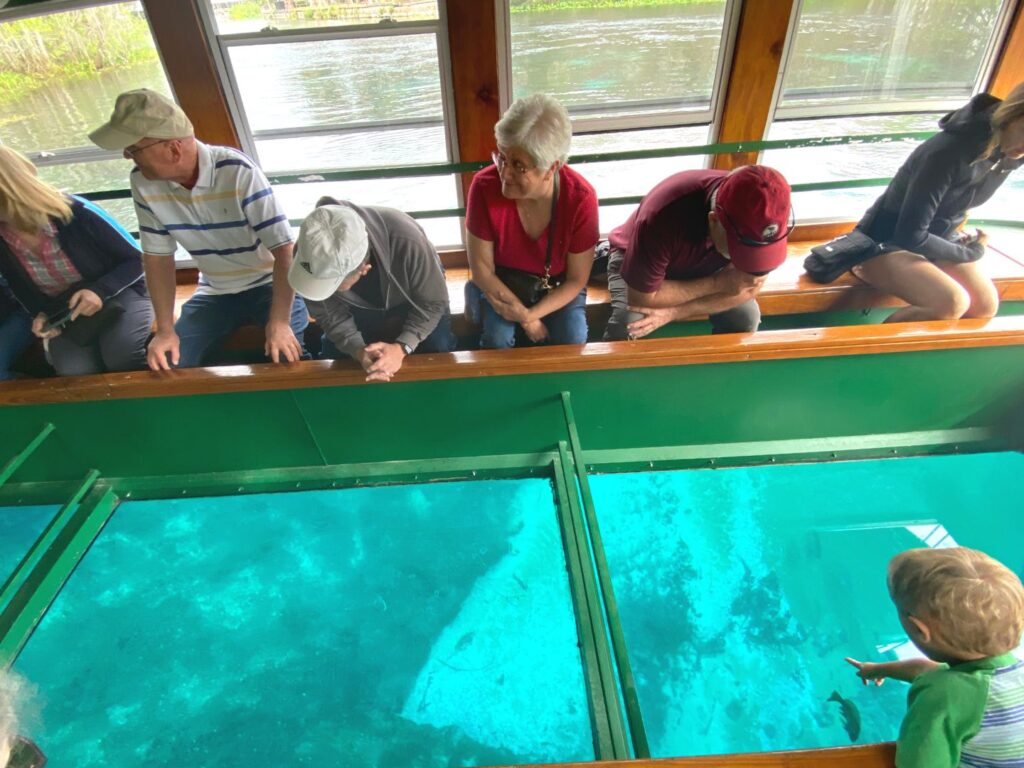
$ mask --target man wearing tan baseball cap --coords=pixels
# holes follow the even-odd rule
[[[309,320],[305,304],[289,287],[287,275],[292,262],[293,241],[290,225],[265,176],[251,159],[233,148],[205,144],[195,138],[192,123],[176,103],[147,88],[119,94],[109,121],[89,134],[91,140],[102,148],[120,151],[136,164],[129,177],[138,220],[146,280],[154,307],[157,330],[148,348],[148,365],[155,371],[209,364],[208,353],[239,326],[255,322],[265,325],[265,352],[274,362],[295,361],[306,355],[301,339]],[[184,305],[176,324],[173,315],[176,284],[174,255],[180,245],[193,257],[201,273],[196,293]]]

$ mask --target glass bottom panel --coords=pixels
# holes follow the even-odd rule
[[[18,565],[49,522],[58,513],[59,507],[54,505],[26,506],[0,508],[0,584],[2,584]]]
[[[906,708],[907,685],[892,681],[879,688],[863,686],[843,657],[880,661],[919,655],[902,631],[886,589],[887,562],[904,548],[964,545],[981,549],[1020,573],[1024,568],[1024,541],[1005,534],[1020,527],[1016,480],[1024,469],[1024,455],[1009,453],[598,476],[590,479],[652,752],[657,757],[828,747],[894,739]],[[852,701],[860,723],[845,723],[832,692]]]
[[[114,766],[410,766],[503,764],[594,759],[574,617],[550,484],[543,479],[405,486],[203,499],[124,503],[118,510],[69,581],[16,663],[16,670],[38,687],[43,697],[43,727],[36,738],[55,768]]]

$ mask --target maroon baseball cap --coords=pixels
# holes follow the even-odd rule
[[[766,273],[779,267],[787,258],[787,238],[793,226],[790,186],[781,173],[767,166],[753,165],[736,168],[720,184],[716,192],[715,211],[726,232],[730,259],[736,268],[746,273]]]

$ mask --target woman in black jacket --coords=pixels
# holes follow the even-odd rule
[[[940,120],[941,131],[915,149],[884,192],[856,226],[882,247],[882,253],[852,268],[853,273],[867,283],[906,301],[910,305],[893,313],[886,322],[900,322],[994,316],[1000,302],[994,285],[977,263],[985,251],[988,236],[979,229],[973,236],[959,231],[969,209],[988,200],[1010,173],[1024,162],[1024,82],[1003,101],[984,93],[974,97],[968,104]]]
[[[0,145],[0,272],[17,299],[33,317],[32,332],[46,341],[48,357],[59,375],[80,375],[147,368],[145,347],[153,320],[152,307],[144,283],[139,249],[127,234],[81,200],[68,197],[40,180],[32,163],[13,150]]]

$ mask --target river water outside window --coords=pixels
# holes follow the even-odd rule
[[[385,35],[228,46],[228,55],[258,158],[268,174],[442,162],[450,159],[445,125],[437,0],[359,4],[211,0],[213,26],[220,35],[248,34],[270,27],[286,31],[385,22]],[[510,0],[509,29],[512,96],[547,90],[565,102],[578,122],[573,154],[702,144],[709,141],[719,63],[731,26],[727,0],[650,0],[650,4],[608,8],[580,0]],[[933,129],[937,116],[967,100],[984,71],[1003,10],[998,0],[804,0],[769,139]],[[130,162],[118,158],[104,159],[88,142],[86,133],[106,120],[118,92],[142,86],[171,94],[140,2],[123,2],[0,23],[0,140],[36,158],[42,178],[71,192],[126,188]],[[301,219],[323,194],[414,211],[457,207],[455,178],[434,177],[278,186],[289,216]],[[916,143],[765,152],[763,160],[780,168],[794,182],[889,176]],[[706,155],[655,160],[594,163],[579,166],[603,198],[642,195],[669,172],[706,165]],[[799,220],[860,216],[880,188],[797,194],[795,202]],[[1024,180],[1011,180],[977,216],[1017,219],[1024,199]],[[458,219],[420,219],[435,243],[448,246],[462,240]],[[130,200],[103,203],[130,229],[138,228]],[[618,225],[633,206],[604,206],[602,231]],[[397,34],[388,22],[425,25],[414,33]]]
[[[803,0],[783,77],[782,90],[768,139],[785,139],[938,130],[938,118],[969,100],[986,68],[1004,10],[1002,0]],[[888,144],[867,144],[811,149],[774,150],[763,153],[762,161],[781,170],[792,183],[885,177],[891,176],[919,142],[905,141]],[[859,218],[881,192],[881,187],[798,193],[793,201],[799,220]],[[1012,181],[976,214],[996,218],[1018,218],[1024,198],[1024,181]]]
[[[126,90],[146,87],[169,96],[171,92],[140,2],[124,2],[3,22],[0,26],[0,141],[30,156],[40,167],[40,175],[45,181],[72,192],[80,192],[127,188],[131,163],[110,152],[111,159],[92,162],[74,162],[82,157],[59,157],[58,151],[86,147],[95,158],[105,155],[90,144],[86,134],[108,119],[117,95]],[[104,202],[104,206],[132,231],[138,227],[130,200]]]
[[[513,99],[541,91],[557,97],[569,110],[576,126],[572,152],[578,154],[700,145],[708,142],[728,8],[726,0],[631,3],[617,8],[594,2],[531,0],[509,0],[510,64]],[[578,166],[601,198],[643,195],[670,172],[705,167],[707,155],[634,161],[612,161]],[[623,222],[635,205],[601,207],[601,228],[604,232]],[[598,122],[612,121],[631,127],[672,126],[620,132],[580,133]]]

